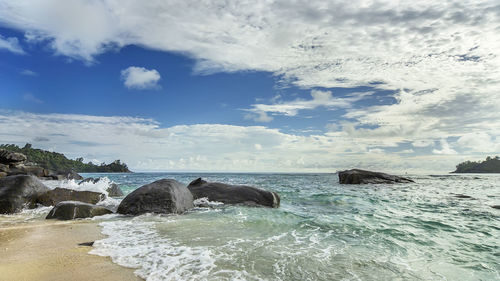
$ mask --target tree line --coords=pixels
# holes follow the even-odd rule
[[[131,172],[128,168],[126,164],[118,160],[108,164],[104,163],[97,165],[91,162],[84,163],[82,157],[75,159],[76,160],[68,159],[63,153],[52,152],[40,149],[32,148],[31,144],[27,143],[23,148],[13,144],[4,144],[0,145],[0,149],[5,149],[10,151],[22,153],[27,157],[27,161],[49,170],[58,171],[68,171],[72,170],[76,172],[87,173],[95,173]]]

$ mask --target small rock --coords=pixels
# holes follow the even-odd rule
[[[90,218],[95,216],[99,216],[113,213],[112,211],[104,207],[76,201],[64,201],[58,203],[49,213],[45,219],[50,219],[69,220],[81,218]]]

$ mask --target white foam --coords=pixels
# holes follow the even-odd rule
[[[103,234],[108,235],[110,237],[94,242],[94,249],[89,253],[102,256],[110,256],[115,263],[126,267],[137,268],[135,274],[147,280],[208,280],[212,272],[216,267],[214,253],[206,247],[191,247],[177,243],[165,237],[159,236],[155,229],[156,222],[148,221],[144,221],[145,215],[128,220],[108,221],[100,223]]]
[[[31,209],[26,208],[17,213],[13,214],[0,214],[0,226],[14,225],[18,223],[32,222],[37,221],[41,219],[44,219],[47,214],[52,208],[51,206],[48,207],[42,206],[37,208]]]
[[[224,203],[216,201],[209,201],[207,197],[204,197],[196,199],[193,202],[194,205],[198,207],[217,207],[223,205],[224,205]]]
[[[81,191],[90,191],[103,193],[108,195],[107,190],[113,182],[108,177],[104,177],[96,183],[90,182],[83,182],[79,184],[80,180],[46,180],[42,182],[51,189],[55,189],[57,187],[64,188]]]

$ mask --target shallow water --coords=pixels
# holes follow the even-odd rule
[[[134,218],[116,215],[100,218],[104,233],[110,237],[96,242],[92,253],[112,257],[113,261],[124,266],[135,267],[138,275],[149,280],[500,280],[500,210],[494,209],[490,205],[500,205],[500,175],[410,176],[418,183],[391,185],[338,185],[337,174],[206,174],[137,173],[133,174],[100,174],[119,184],[126,194],[142,185],[163,178],[173,178],[186,184],[200,176],[210,181],[252,185],[278,192],[281,197],[281,206],[277,209],[219,205],[212,208],[197,208],[183,215],[145,215]],[[96,174],[84,174],[88,177]]]
[[[110,237],[96,243],[93,253],[111,256],[115,262],[127,266],[137,267],[139,275],[150,280],[392,280],[500,280],[500,211],[489,206],[500,204],[500,176],[493,175],[414,176],[416,184],[351,186],[339,185],[336,174],[301,175],[295,174],[202,174],[203,178],[213,181],[253,185],[278,192],[281,197],[281,207],[277,209],[224,206],[213,208],[198,208],[184,215],[147,215],[134,218],[119,217],[102,223],[103,231]],[[196,174],[136,174],[107,175],[110,179],[120,184],[127,193],[141,185],[162,178],[173,178],[186,184],[200,175]],[[471,196],[472,198],[458,198],[458,194]]]

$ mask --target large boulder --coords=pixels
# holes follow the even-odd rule
[[[13,152],[4,149],[0,149],[0,162],[1,164],[10,165],[16,165],[24,163],[27,159],[25,155],[21,153]]]
[[[39,195],[36,202],[45,206],[54,206],[60,202],[65,201],[78,201],[86,203],[95,204],[105,199],[106,195],[102,193],[89,191],[80,191],[58,187],[52,190],[50,190]]]
[[[232,185],[214,182],[207,182],[199,178],[189,184],[188,187],[195,199],[204,198],[208,198],[209,201],[215,201],[227,204],[239,204],[253,206],[263,206],[276,208],[279,207],[280,202],[280,198],[277,193],[260,189],[252,186],[236,185]]]
[[[120,197],[124,195],[123,191],[120,188],[116,183],[111,182],[106,190],[108,192],[108,196],[113,197]],[[87,178],[79,182],[78,185],[82,185],[86,183],[91,183],[96,184],[102,180],[104,179],[102,178],[95,178],[89,177],[91,178]]]
[[[363,170],[357,169],[353,169],[349,170],[338,172],[339,179],[339,183],[344,184],[384,184],[403,183],[407,183],[414,182],[413,180],[406,178],[387,174],[383,173]]]
[[[69,220],[81,218],[89,218],[102,215],[114,213],[112,211],[104,207],[76,201],[65,201],[57,203],[49,213],[45,219],[52,219]]]
[[[18,175],[14,176],[8,176],[0,179],[0,214],[11,214],[19,211],[26,206],[30,208],[35,207],[39,195],[50,190],[40,180],[33,176],[23,175]]]
[[[142,186],[126,196],[122,201],[118,207],[117,212],[121,214],[138,215],[145,213],[182,213],[193,207],[193,196],[186,186],[172,179],[162,179],[146,185]]]

